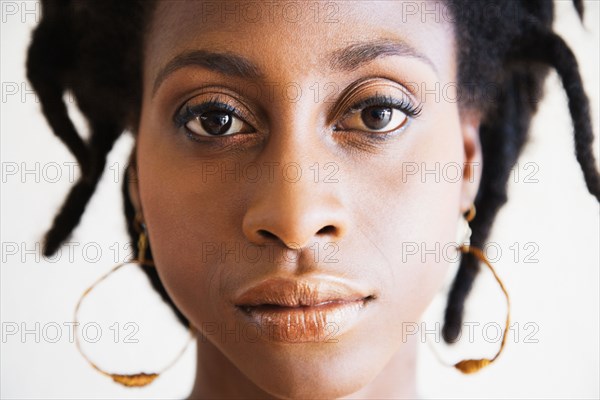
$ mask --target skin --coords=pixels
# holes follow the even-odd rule
[[[317,20],[312,2],[291,2],[300,13],[299,20],[281,17],[284,4],[255,20],[207,9],[202,2],[161,2],[154,13],[145,45],[143,100],[135,152],[138,179],[129,187],[135,207],[143,213],[157,270],[171,298],[198,331],[198,376],[190,398],[395,398],[416,396],[416,347],[419,336],[406,336],[406,324],[417,323],[443,282],[449,263],[442,257],[403,257],[403,243],[416,243],[429,249],[455,241],[459,215],[467,211],[478,190],[481,168],[463,168],[456,182],[432,175],[402,176],[408,165],[431,169],[436,165],[482,163],[476,113],[461,111],[453,96],[424,94],[422,89],[456,82],[457,72],[453,31],[450,22],[429,20],[423,23],[419,14],[402,20],[402,1],[336,2],[333,16],[338,22],[326,23],[324,5]],[[272,276],[300,277],[320,274],[341,277],[369,289],[376,297],[364,310],[361,321],[331,343],[283,343],[223,335],[214,332],[214,326],[236,330],[231,299],[242,288]],[[252,132],[194,142],[172,120],[184,103],[200,104],[211,99],[218,90],[220,101],[245,109]],[[376,92],[398,98],[410,98],[423,107],[420,115],[383,141],[368,139],[374,132],[358,131],[354,122],[340,117],[355,101],[374,96]],[[200,50],[241,55],[261,69],[261,76],[250,79],[223,74],[201,66],[188,66],[171,71],[156,88],[155,80],[165,65],[182,52]],[[327,55],[354,42],[382,39],[403,41],[421,56],[382,55],[352,70],[332,71]],[[221,170],[243,169],[252,163],[262,166],[260,179],[222,175]],[[299,165],[303,176],[295,182],[295,171],[273,167],[271,176],[266,165],[294,163]],[[368,88],[346,92],[356,81],[375,76]],[[258,261],[246,255],[242,249],[262,249]],[[301,88],[302,95],[281,90],[289,83]],[[213,245],[233,249],[226,257],[215,251]],[[206,165],[217,166],[218,173],[207,174]],[[234,9],[236,2],[225,1],[220,7]],[[316,179],[313,165],[318,161],[320,176]],[[334,183],[325,179],[333,171]],[[321,90],[315,99],[315,83]]]

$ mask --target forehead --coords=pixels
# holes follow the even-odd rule
[[[159,1],[154,11],[145,45],[145,69],[146,83],[155,80],[168,63],[182,54],[199,49],[214,53],[224,53],[240,55],[257,67],[265,77],[297,79],[303,76],[327,76],[334,62],[332,55],[342,55],[339,50],[366,42],[364,47],[355,47],[355,55],[364,55],[372,49],[368,44],[402,44],[394,50],[412,58],[419,58],[450,81],[454,76],[454,38],[452,25],[442,2],[436,1],[364,0],[324,1],[250,1],[229,0],[211,1],[193,0],[177,1]]]

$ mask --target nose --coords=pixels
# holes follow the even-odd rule
[[[313,174],[308,170],[309,166],[298,168],[299,164],[295,164],[294,169],[300,173],[294,172],[290,180],[290,174],[284,171],[292,170],[282,163],[280,173],[276,170],[271,181],[265,182],[255,189],[251,200],[243,219],[243,233],[253,244],[262,245],[269,243],[279,243],[291,249],[298,249],[303,248],[315,241],[326,241],[339,242],[347,232],[349,222],[349,218],[341,199],[339,183],[331,182],[315,181]]]

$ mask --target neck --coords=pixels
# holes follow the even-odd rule
[[[197,342],[197,366],[195,383],[188,400],[205,399],[278,399],[258,387],[250,380],[219,350],[208,340],[199,335]],[[402,348],[396,353],[375,379],[360,390],[341,399],[361,399],[408,398],[413,399],[418,398],[416,387],[416,364],[417,342],[416,337],[402,344]]]

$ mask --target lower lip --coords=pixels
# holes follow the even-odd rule
[[[238,307],[245,319],[256,327],[256,336],[263,340],[287,343],[299,343],[314,342],[337,343],[340,335],[351,329],[358,321],[367,302],[366,298],[357,301],[339,302],[331,302],[321,305],[297,307],[262,306],[246,308]]]

